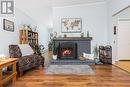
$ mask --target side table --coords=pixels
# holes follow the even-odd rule
[[[18,59],[16,58],[8,58],[6,59],[0,59],[0,87],[3,87],[3,83],[4,84],[10,80],[12,80],[13,83],[13,85],[16,80],[17,71],[16,70],[16,64]],[[12,65],[13,67],[12,73],[4,78],[3,79],[2,69],[9,66]]]

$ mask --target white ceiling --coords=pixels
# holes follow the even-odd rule
[[[16,0],[16,5],[19,6],[17,5],[22,6],[20,5],[25,6],[32,6],[33,8],[36,7],[46,7],[47,6],[52,7],[65,6],[75,5],[84,4],[91,3],[100,2],[107,1],[105,0]]]
[[[77,5],[90,3],[103,2],[107,0],[15,0],[16,8],[17,8],[21,10],[33,18],[38,21],[41,20],[42,17],[44,16],[48,16],[48,13],[51,13],[49,12],[52,7],[59,7],[66,6]]]

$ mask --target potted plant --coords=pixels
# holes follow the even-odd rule
[[[54,43],[53,48],[53,59],[56,60],[57,58],[58,48],[57,45],[56,47]]]
[[[37,45],[36,48],[37,54],[40,55],[43,53],[45,48],[44,49],[44,45]]]

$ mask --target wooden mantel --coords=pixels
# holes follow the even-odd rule
[[[91,41],[92,39],[92,37],[67,37],[65,38],[55,38],[52,40],[57,41],[87,41],[87,40]]]

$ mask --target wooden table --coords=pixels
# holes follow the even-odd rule
[[[16,80],[16,77],[17,73],[16,68],[17,58],[8,58],[6,59],[0,59],[0,87],[2,87],[4,83],[5,83],[10,80],[12,80],[13,83],[13,85]],[[4,78],[3,79],[2,69],[11,65],[12,65],[13,67],[12,73],[6,77]]]

